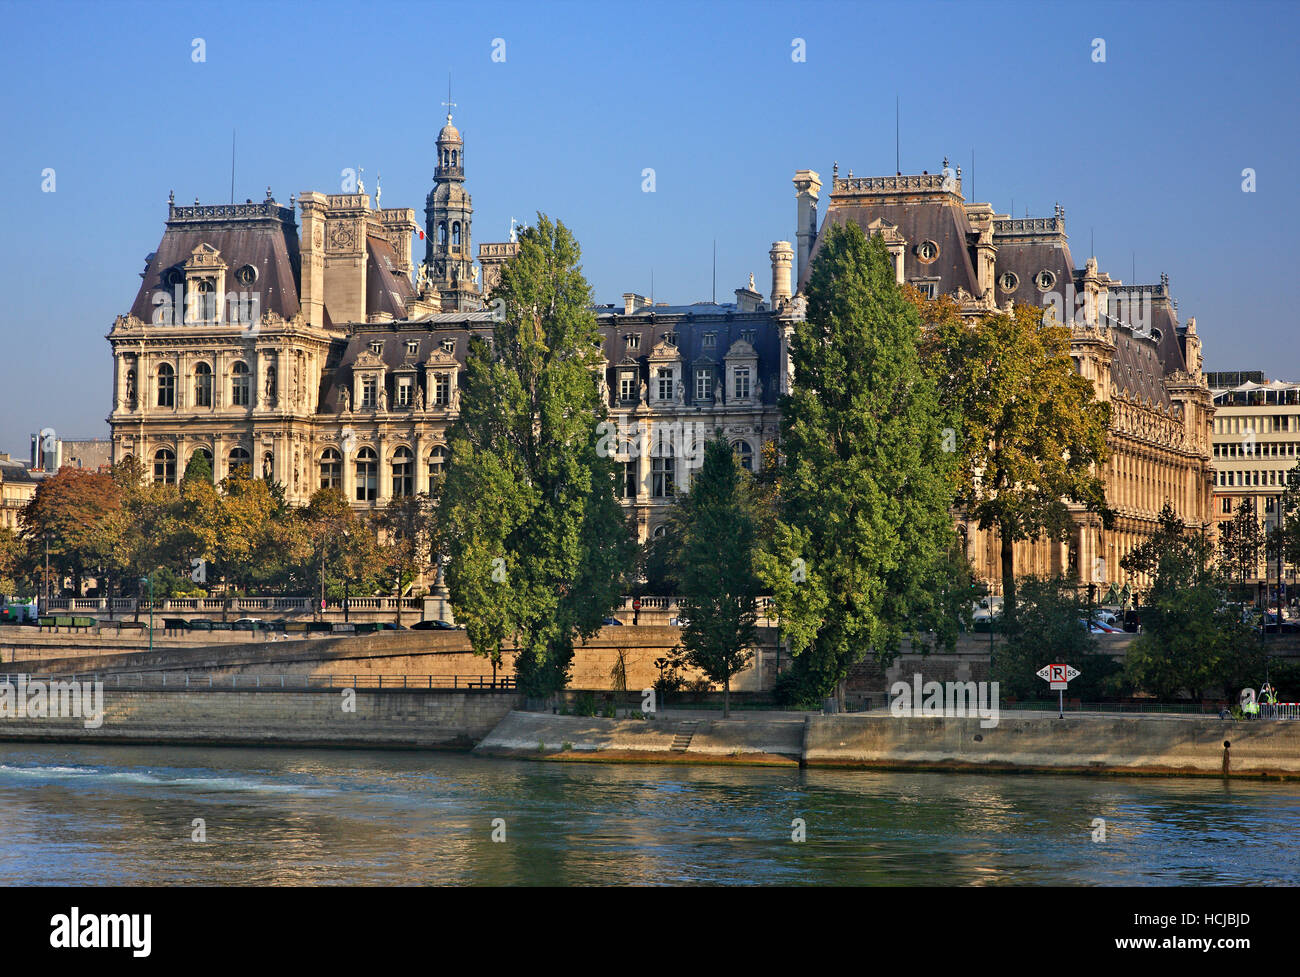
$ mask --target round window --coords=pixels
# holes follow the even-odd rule
[[[1039,272],[1035,279],[1036,284],[1039,290],[1045,292],[1053,288],[1056,280],[1055,275],[1049,271],[1044,270]]]
[[[918,257],[923,261],[929,262],[934,260],[938,257],[939,251],[938,245],[934,242],[928,240],[923,242],[918,246],[917,251]]]
[[[1000,277],[999,284],[1002,290],[1009,293],[1014,292],[1018,288],[1019,282],[1018,277],[1013,273],[1008,271],[1003,273]]]
[[[246,264],[237,270],[234,277],[239,284],[246,287],[251,286],[257,279],[258,273],[255,267],[250,264]]]

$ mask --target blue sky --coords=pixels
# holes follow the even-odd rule
[[[464,136],[476,242],[507,239],[510,220],[543,211],[570,224],[584,248],[584,268],[600,303],[636,289],[676,303],[709,298],[716,237],[718,298],[728,299],[752,271],[766,291],[770,242],[793,238],[795,169],[875,175],[894,172],[895,95],[900,96],[902,171],[938,171],[945,153],[962,168],[968,198],[975,152],[974,196],[1018,215],[1048,215],[1061,202],[1076,264],[1087,258],[1091,234],[1102,269],[1123,280],[1154,281],[1166,271],[1183,318],[1197,316],[1209,369],[1262,369],[1272,376],[1300,380],[1293,274],[1284,268],[1300,205],[1291,177],[1299,160],[1300,4],[869,3],[694,3],[219,4],[22,2],[3,5],[0,102],[6,135],[0,202],[0,449],[26,456],[29,434],[49,425],[66,437],[106,436],[112,361],[105,333],[134,298],[145,257],[161,239],[169,189],[180,202],[229,200],[231,131],[238,130],[235,199],[262,199],[269,184],[281,202],[303,189],[337,193],[343,167],[364,167],[367,187],[382,173],[384,206],[424,207],[450,71],[458,125]],[[1257,192],[1242,193],[1242,169],[1256,170]],[[655,168],[656,193],[642,193],[642,170]],[[46,167],[56,170],[55,193],[40,190]],[[795,37],[806,41],[806,62],[791,60]],[[203,38],[207,61],[192,61],[193,39]],[[1106,40],[1106,62],[1091,59],[1097,37]],[[505,62],[491,59],[497,37],[505,41]]]

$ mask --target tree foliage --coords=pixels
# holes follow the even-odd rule
[[[1047,536],[1064,540],[1073,525],[1069,502],[1099,513],[1108,524],[1112,516],[1104,497],[1103,465],[1108,455],[1109,405],[1096,400],[1093,382],[1077,372],[1070,351],[1070,327],[1044,321],[1042,311],[1029,305],[1016,306],[1011,314],[992,313],[973,323],[963,320],[951,300],[921,303],[929,326],[922,346],[928,373],[936,380],[945,417],[954,422],[953,441],[956,458],[956,504],[982,528],[999,534],[1005,614],[1015,614],[1016,590],[1013,543]]]
[[[959,574],[950,558],[955,538],[951,515],[953,455],[943,452],[940,405],[934,382],[923,371],[919,354],[920,316],[895,282],[893,262],[878,236],[869,241],[855,224],[830,226],[807,284],[807,319],[796,325],[790,349],[794,368],[792,391],[781,399],[783,465],[771,481],[779,511],[769,547],[759,560],[761,577],[772,592],[795,661],[780,686],[786,699],[806,701],[826,695],[844,679],[853,664],[870,653],[885,662],[895,656],[903,634],[919,636],[932,629],[945,644],[956,640],[956,602],[967,598],[955,584]]]
[[[763,516],[750,474],[740,468],[729,444],[720,437],[705,444],[703,463],[688,492],[675,503],[670,517],[674,575],[680,580],[679,609],[687,623],[682,627],[681,656],[674,662],[695,667],[724,688],[724,718],[729,714],[730,679],[752,661],[756,630],[756,603],[763,589],[755,568]]]
[[[513,636],[517,650],[515,668],[521,689],[533,695],[546,696],[565,686],[576,638],[593,636],[620,598],[636,550],[614,492],[615,464],[597,452],[597,426],[605,415],[594,373],[601,365],[599,329],[590,307],[590,290],[579,266],[580,248],[566,226],[539,214],[537,223],[522,234],[518,253],[505,265],[492,297],[503,302],[490,344],[477,337],[470,342],[463,407],[450,437],[451,458],[442,500],[450,560],[446,577],[456,618],[465,625],[475,651],[497,663],[506,639]]]

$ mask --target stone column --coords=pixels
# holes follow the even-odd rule
[[[387,435],[381,435],[378,447],[378,471],[377,500],[379,505],[385,504],[392,496],[392,471],[390,454],[392,450]]]
[[[340,443],[339,450],[342,460],[341,464],[342,472],[342,490],[345,498],[350,504],[356,500],[356,452],[355,447],[350,451],[344,444]]]

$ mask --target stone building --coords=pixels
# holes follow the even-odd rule
[[[820,176],[812,170],[799,170],[794,177],[797,204],[798,282],[802,289],[828,224],[854,221],[868,234],[880,234],[894,259],[897,281],[910,283],[931,297],[951,295],[969,317],[1024,302],[1055,311],[1057,320],[1073,326],[1072,354],[1079,372],[1094,381],[1097,398],[1112,404],[1113,418],[1106,475],[1107,499],[1118,515],[1113,528],[1103,529],[1100,518],[1074,506],[1076,527],[1068,542],[1041,540],[1015,544],[1015,560],[1019,573],[1065,573],[1078,582],[1147,584],[1143,579],[1130,580],[1119,564],[1122,557],[1152,532],[1163,504],[1169,500],[1189,526],[1210,528],[1212,480],[1209,431],[1214,408],[1202,369],[1201,347],[1194,318],[1181,325],[1164,274],[1156,285],[1124,284],[1101,271],[1094,256],[1077,268],[1066,237],[1064,210],[1058,206],[1051,217],[1021,218],[996,213],[991,204],[964,199],[960,169],[952,170],[945,159],[942,173],[840,178],[836,164],[824,217],[819,224]],[[961,519],[958,524],[977,575],[997,590],[1001,587],[998,536]]]
[[[117,318],[108,336],[115,364],[111,434],[114,461],[134,456],[157,481],[176,482],[195,455],[205,455],[218,481],[239,467],[283,484],[288,501],[303,505],[320,486],[335,486],[359,509],[377,509],[393,498],[426,491],[448,459],[447,433],[458,414],[469,337],[491,335],[493,313],[484,300],[518,246],[514,239],[479,245],[477,268],[471,255],[473,205],[465,187],[465,143],[449,116],[438,137],[432,189],[425,202],[425,259],[413,268],[414,210],[373,208],[363,185],[351,194],[302,193],[285,208],[273,199],[234,205],[169,205],[163,240],[146,261],[143,282],[128,313]],[[750,285],[736,291],[736,303],[666,306],[629,293],[622,305],[595,308],[604,341],[604,383],[620,470],[618,489],[643,539],[653,533],[701,460],[697,442],[720,430],[746,465],[755,467],[778,428],[776,400],[786,381],[786,326],[791,319],[792,246],[778,241],[770,255],[775,270],[770,301]]]
[[[12,459],[8,453],[0,453],[0,526],[18,532],[20,528],[21,512],[34,496],[41,476],[33,474],[29,468],[18,460]]]

